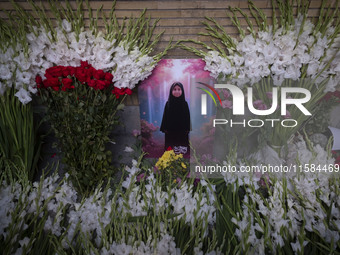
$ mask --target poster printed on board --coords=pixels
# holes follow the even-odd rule
[[[190,145],[194,146],[202,151],[211,149],[211,137],[212,128],[211,121],[216,113],[216,108],[208,105],[206,114],[202,115],[201,108],[201,96],[204,92],[202,88],[207,89],[207,86],[213,86],[215,82],[208,71],[204,70],[205,62],[200,59],[162,59],[149,77],[140,84],[138,93],[140,106],[141,132],[143,149],[147,154],[146,157],[157,158],[161,157],[165,150],[171,147],[175,152],[184,154],[187,159],[190,155],[190,148],[187,147],[186,140],[188,138]],[[179,97],[176,93],[182,94]],[[211,99],[208,104],[212,103]]]

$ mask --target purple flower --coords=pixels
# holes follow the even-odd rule
[[[199,178],[195,178],[194,185],[195,186],[199,185],[197,184],[200,183],[200,179]]]
[[[289,111],[287,109],[286,114],[287,115],[282,116],[287,119],[287,118],[291,118],[291,115]]]
[[[135,137],[139,136],[140,135],[140,131],[135,129],[132,131],[132,135]]]
[[[146,179],[146,177],[145,173],[143,173],[139,175],[136,177],[137,182],[141,182],[142,180]]]
[[[259,182],[260,186],[265,187],[267,187],[267,183],[270,187],[271,186],[270,179],[269,180],[269,176],[267,173],[265,175],[264,173],[261,177],[261,178]]]
[[[222,106],[223,108],[227,108],[231,109],[232,107],[232,101],[228,100],[224,100],[223,102],[222,100]]]
[[[254,107],[259,110],[267,110],[268,108],[263,102],[262,100],[257,100],[253,102]]]

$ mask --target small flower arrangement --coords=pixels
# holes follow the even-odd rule
[[[179,159],[183,158],[183,156],[182,154],[178,154],[176,155],[172,149],[168,149],[170,150],[165,151],[161,158],[160,157],[156,164],[156,167],[161,170],[166,169],[166,168],[171,166],[171,163],[178,160]]]
[[[182,154],[176,154],[170,146],[159,159],[156,163],[155,165],[156,169],[160,170],[160,173],[165,176],[165,180],[169,180],[169,179],[173,180],[173,183],[181,183],[182,179],[186,177],[187,177],[189,169],[188,166],[188,162],[184,159]]]
[[[109,164],[111,160],[111,152],[104,147],[110,140],[109,135],[114,125],[118,124],[118,119],[115,112],[123,107],[122,102],[126,94],[130,95],[133,92],[127,88],[118,88],[114,86],[112,74],[99,69],[99,71],[86,62],[81,62],[81,65],[77,67],[69,66],[54,66],[46,70],[44,80],[41,76],[36,76],[36,80],[42,102],[47,106],[47,116],[51,124],[51,126],[58,140],[58,145],[62,152],[63,159],[69,172],[75,186],[82,191],[90,191],[103,177],[112,175],[112,168]]]

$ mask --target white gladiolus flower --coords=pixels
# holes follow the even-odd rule
[[[324,54],[324,48],[320,46],[316,45],[312,48],[311,53],[311,57],[317,60],[321,58]]]
[[[34,33],[33,32],[26,34],[26,36],[27,40],[31,43],[34,43],[36,39],[36,37]]]
[[[262,53],[264,56],[265,61],[269,63],[269,64],[273,63],[275,58],[276,58],[279,51],[277,47],[271,42],[267,46],[263,48]]]
[[[130,147],[126,146],[124,150],[126,152],[133,152],[133,149]]]
[[[252,52],[250,53],[245,55],[244,58],[244,63],[245,67],[249,67],[253,66],[256,61],[257,61],[258,57],[256,53]]]
[[[290,245],[291,245],[294,252],[297,253],[301,252],[302,250],[301,244],[300,243],[298,239],[295,243],[290,243]],[[308,243],[308,241],[303,241],[303,246],[306,246]]]
[[[286,72],[284,74],[284,78],[287,79],[297,80],[300,76],[301,75],[300,68],[295,67],[293,66],[289,66],[286,70]]]
[[[281,75],[283,76],[285,72],[285,71],[284,67],[276,62],[275,61],[271,68],[272,73],[276,75]]]
[[[6,51],[6,52],[2,54],[1,59],[2,60],[5,62],[9,61],[13,58],[14,52],[13,48],[9,47]]]
[[[86,42],[81,42],[73,41],[71,42],[71,46],[75,51],[76,53],[80,55],[81,54],[85,52],[86,48]]]
[[[51,37],[51,32],[49,31],[48,30],[47,34],[45,30],[41,30],[41,31],[37,39],[36,43],[40,45],[48,45],[50,42],[49,37]]]
[[[316,74],[320,64],[319,61],[312,61],[314,62],[310,62],[307,69],[307,75],[311,76]]]
[[[32,99],[30,96],[30,95],[25,89],[21,88],[20,89],[15,95],[19,99],[21,103],[25,104],[29,103]]]
[[[259,38],[268,43],[270,43],[272,39],[272,35],[271,32],[263,31],[259,31],[258,34]]]
[[[66,42],[59,40],[56,44],[51,47],[53,47],[52,50],[55,46],[55,49],[57,49],[57,53],[62,57],[60,57],[61,59],[65,58],[65,59],[69,60],[69,51],[70,51],[66,43]]]
[[[4,80],[8,80],[12,78],[12,74],[13,75],[8,66],[4,64],[5,65],[1,65],[0,68],[0,78]]]
[[[22,51],[20,51],[20,54],[13,59],[17,64],[18,65],[20,70],[25,71],[29,69],[31,65],[31,64],[25,57]]]
[[[62,23],[62,27],[65,31],[66,32],[71,32],[72,27],[70,23],[65,19],[63,19]]]
[[[328,82],[324,91],[325,92],[333,92],[335,91],[337,86],[339,85],[339,80],[335,79],[337,78],[330,77],[330,78]]]
[[[3,95],[5,93],[6,89],[6,85],[0,81],[0,95]]]
[[[244,41],[240,42],[237,46],[237,49],[239,52],[248,53],[252,52],[256,50],[255,41],[255,40],[252,35],[246,35],[243,40]]]
[[[236,56],[232,56],[231,60],[235,62],[233,63],[237,66],[241,66],[244,62],[244,57],[242,56],[234,55]]]
[[[229,51],[228,59],[230,59],[231,67],[221,69],[227,59],[228,58],[220,56],[217,51],[208,51],[203,59],[206,63],[205,70],[211,71],[211,76],[216,79],[220,75],[225,77],[232,76],[230,81],[241,87],[248,83],[251,85],[257,82],[260,77],[266,77],[270,75],[274,78],[274,85],[280,86],[284,79],[298,80],[301,76],[301,69],[303,65],[308,65],[307,78],[315,78],[323,68],[327,62],[331,60],[333,56],[331,53],[333,48],[335,54],[337,47],[337,39],[333,41],[331,46],[328,38],[335,32],[334,27],[327,28],[324,38],[320,33],[313,34],[314,25],[308,20],[304,20],[304,28],[300,32],[300,28],[302,24],[303,16],[299,15],[295,21],[295,25],[286,30],[282,27],[278,29],[273,35],[271,31],[272,27],[268,27],[269,31],[260,31],[256,33],[257,39],[250,34],[246,35],[239,43],[235,38],[232,38],[236,46],[236,51]],[[338,73],[340,68],[338,62],[334,59],[328,69],[324,70],[324,78],[329,77]],[[340,81],[338,77],[335,82],[332,81],[325,91],[332,91],[333,84]],[[320,83],[323,79],[320,78],[316,83]],[[260,72],[253,70],[258,68]]]
[[[16,49],[9,48],[5,51],[0,53],[0,78],[4,80],[10,80],[14,71],[18,66],[17,82],[16,89],[27,87],[29,92],[36,93],[35,88],[29,88],[34,85],[34,77],[37,75],[43,76],[46,69],[54,65],[73,66],[79,65],[80,61],[88,61],[94,68],[112,72],[115,84],[118,88],[126,87],[133,89],[136,84],[150,75],[156,63],[153,58],[144,54],[136,47],[128,52],[129,43],[122,41],[118,47],[114,47],[116,40],[109,41],[99,32],[96,38],[90,31],[84,31],[80,33],[77,41],[76,35],[68,21],[62,20],[62,29],[56,27],[57,37],[57,42],[50,42],[51,32],[41,27],[33,27],[38,36],[33,33],[27,34],[27,40],[29,43],[29,55],[28,60],[24,57],[21,46],[17,45]]]
[[[29,58],[30,58],[31,63],[35,66],[42,66],[42,65],[45,60],[43,58],[43,54],[41,51],[40,54],[36,55],[31,54]]]
[[[17,71],[17,78],[16,82],[25,84],[29,84],[31,80],[32,76],[33,75],[29,72],[23,72]]]
[[[292,59],[293,53],[293,52],[289,51],[291,52],[282,52],[278,54],[274,61],[274,64],[277,64],[279,66],[289,66]]]

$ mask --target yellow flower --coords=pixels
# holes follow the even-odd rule
[[[178,154],[176,155],[173,150],[168,150],[170,151],[165,151],[163,155],[159,159],[156,164],[155,166],[159,169],[164,169],[169,166],[170,166],[171,162],[175,161],[181,158],[183,158],[183,156],[182,154]]]
[[[182,162],[181,161],[181,165],[185,170],[187,168],[185,164]]]

